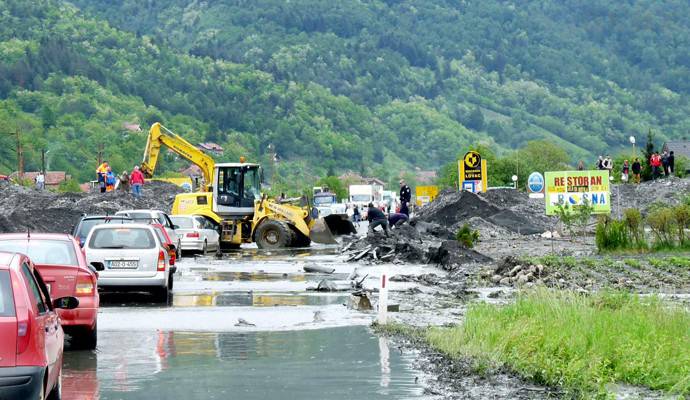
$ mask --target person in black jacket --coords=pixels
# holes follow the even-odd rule
[[[642,167],[639,158],[635,158],[635,159],[632,164],[631,168],[633,173],[633,182],[637,184],[639,184],[641,180],[641,173]]]
[[[407,185],[403,179],[402,178],[399,182],[400,186],[400,193],[399,195],[401,203],[401,210],[403,209],[408,210],[409,204],[411,200],[411,190],[409,186]],[[408,211],[404,213],[409,216],[409,211]]]
[[[382,226],[386,237],[389,237],[388,220],[382,211],[378,208],[373,205],[373,203],[368,203],[367,219],[369,222],[368,232],[372,234],[377,226]]]

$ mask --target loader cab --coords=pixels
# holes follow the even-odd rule
[[[236,217],[251,216],[254,212],[254,205],[256,201],[261,199],[261,192],[262,170],[259,164],[241,163],[224,163],[215,165],[213,191],[213,211],[217,214],[223,216]]]

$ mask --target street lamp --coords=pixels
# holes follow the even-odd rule
[[[635,146],[636,140],[634,136],[630,136],[629,139],[629,140],[632,145],[633,152],[633,156],[632,158],[634,159],[636,154],[635,153]]]
[[[517,184],[518,176],[516,175],[512,175],[511,180],[513,181],[514,189],[517,189]]]

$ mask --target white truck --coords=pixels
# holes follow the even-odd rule
[[[346,205],[338,202],[336,194],[326,191],[320,191],[314,193],[313,200],[313,207],[318,210],[318,217],[325,217],[332,214],[346,214]]]
[[[349,185],[349,202],[360,206],[360,207],[366,207],[371,202],[378,204],[383,202],[383,187],[379,185]]]

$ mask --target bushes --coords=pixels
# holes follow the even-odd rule
[[[644,221],[639,210],[635,209],[625,209],[623,220],[614,220],[607,216],[601,216],[596,228],[596,243],[599,251],[610,251],[635,249],[642,250],[648,249],[644,231],[645,226],[649,227],[653,238],[653,249],[658,250],[663,249],[686,248],[690,242],[687,238],[685,230],[690,227],[690,205],[683,203],[672,207],[664,205],[654,205]]]
[[[77,181],[73,179],[68,179],[62,182],[61,182],[57,189],[58,192],[63,193],[79,193],[83,192]]]
[[[465,247],[469,248],[473,248],[475,243],[479,238],[479,232],[476,230],[473,231],[468,224],[464,224],[459,230],[456,235],[456,240],[465,246]]]

